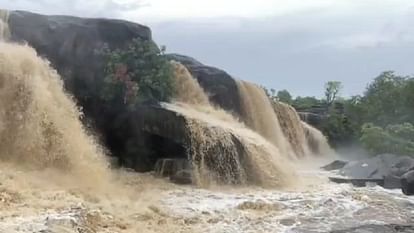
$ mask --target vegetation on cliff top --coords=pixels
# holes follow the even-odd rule
[[[373,154],[390,153],[414,156],[414,130],[413,126],[414,122],[414,78],[405,76],[398,75],[391,71],[387,71],[382,73],[369,84],[362,95],[354,96],[347,98],[340,98],[341,83],[335,82],[328,82],[325,87],[326,91],[325,98],[320,99],[313,97],[306,97],[286,98],[286,96],[292,96],[286,91],[278,92],[273,98],[290,104],[300,111],[311,111],[318,109],[318,113],[324,116],[321,122],[318,126],[329,139],[332,145],[337,146],[347,146],[351,144],[360,144]]]
[[[110,105],[132,106],[144,102],[148,102],[169,101],[173,93],[173,72],[172,67],[168,59],[164,54],[165,48],[158,48],[156,44],[151,41],[142,40],[138,38],[132,41],[125,49],[107,50],[105,52],[106,62],[104,87],[102,89],[101,97]]]

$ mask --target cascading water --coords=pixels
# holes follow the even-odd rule
[[[274,102],[273,107],[276,114],[279,119],[280,125],[283,132],[290,144],[291,144],[292,148],[297,156],[302,158],[310,154],[310,152],[304,129],[299,116],[295,109],[291,106],[287,104],[280,102]]]
[[[264,90],[256,85],[243,81],[238,80],[238,85],[242,107],[242,119],[248,126],[263,136],[278,147],[284,157],[292,159],[305,157],[307,155],[330,155],[334,154],[327,141],[321,132],[301,121],[299,116],[294,108],[286,104],[278,102],[272,103]]]
[[[280,125],[279,120],[268,97],[263,89],[254,84],[239,80],[237,81],[242,107],[242,118],[247,125],[248,126],[260,134],[273,144],[278,147],[283,156],[290,158],[296,158],[296,156],[284,134]]]
[[[38,169],[51,168],[75,173],[88,179],[93,177],[101,179],[105,178],[107,164],[101,149],[85,131],[80,121],[81,114],[71,98],[63,90],[63,83],[57,73],[50,67],[48,62],[38,57],[35,51],[31,47],[0,42],[0,159],[4,162],[16,163],[31,169]]]
[[[335,154],[335,153],[331,147],[330,147],[328,142],[325,136],[317,129],[304,122],[302,122],[302,124],[305,134],[307,142],[311,151],[314,155],[329,155],[331,156]]]
[[[172,104],[165,104],[164,106],[169,109],[185,116],[188,122],[188,129],[191,139],[189,151],[193,166],[194,174],[196,181],[199,185],[205,185],[212,182],[227,183],[255,184],[257,185],[273,187],[288,184],[291,180],[292,174],[289,170],[289,162],[281,156],[278,148],[240,122],[231,115],[223,110],[214,108],[209,102],[207,96],[203,90],[185,67],[178,63],[173,63],[175,67],[177,79],[182,84],[178,87],[176,100],[183,101]],[[187,96],[194,96],[188,99]]]
[[[8,27],[9,12],[5,10],[0,9],[0,41],[7,39],[10,35],[9,26]]]

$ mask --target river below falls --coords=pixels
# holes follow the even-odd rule
[[[136,192],[136,196],[126,195],[124,189],[112,190],[99,194],[74,188],[64,188],[60,185],[44,185],[48,178],[45,174],[29,174],[22,172],[4,169],[0,170],[0,232],[10,233],[17,232],[56,233],[135,232],[269,232],[301,233],[322,232],[352,232],[369,233],[394,232],[384,225],[395,224],[401,226],[414,224],[414,198],[405,196],[398,190],[385,190],[380,187],[355,188],[350,185],[330,183],[327,178],[329,173],[315,170],[299,172],[299,176],[304,178],[300,185],[283,191],[262,189],[255,187],[236,188],[232,187],[213,187],[209,189],[202,189],[189,186],[177,186],[160,179],[156,179],[149,175],[138,175],[126,172],[122,176],[123,186]],[[365,229],[351,229],[359,226],[372,226]],[[405,229],[396,232],[413,232],[411,228]]]

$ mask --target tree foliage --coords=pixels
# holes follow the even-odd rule
[[[414,155],[414,126],[409,123],[388,125],[387,127],[383,128],[379,126],[375,126],[373,123],[363,124],[362,131],[362,135],[360,139],[364,147],[369,150],[373,154],[390,153],[402,155]]]
[[[341,82],[337,81],[330,81],[325,84],[325,95],[326,99],[325,100],[328,105],[330,105],[335,101],[338,96],[338,95],[342,88],[342,86]]]
[[[143,40],[136,38],[124,49],[119,49],[105,52],[107,63],[105,73],[104,87],[102,89],[102,98],[112,105],[130,106],[147,101],[168,101],[173,93],[173,73],[172,68],[168,60],[164,54],[164,48],[158,48],[153,42]]]
[[[372,153],[376,154],[385,153],[406,154],[414,156],[413,146],[414,136],[412,132],[412,128],[414,124],[414,77],[401,76],[391,71],[387,71],[382,73],[369,84],[363,94],[346,98],[340,98],[339,94],[342,88],[341,82],[331,81],[325,85],[325,98],[320,99],[313,97],[302,97],[298,96],[291,104],[300,111],[311,112],[322,116],[322,122],[317,126],[328,138],[332,145],[339,145],[360,144]]]
[[[414,117],[412,110],[412,102],[406,100],[412,100],[414,88],[413,81],[406,77],[397,76],[394,72],[388,71],[383,73],[379,76],[370,84],[368,86],[364,96],[361,101],[361,105],[363,106],[364,110],[361,117],[365,119],[366,122],[371,122],[379,125],[380,126],[385,126],[389,124],[409,122],[413,123]]]
[[[277,96],[276,94],[278,100],[285,103],[290,104],[292,104],[293,100],[291,94],[286,90],[281,90],[277,92]]]

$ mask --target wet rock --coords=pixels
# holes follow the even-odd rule
[[[401,176],[409,171],[414,169],[414,159],[410,157],[406,156],[401,156],[390,154],[383,154],[371,158],[358,161],[352,161],[348,163],[340,170],[339,174],[343,176],[347,177],[347,179],[343,178],[339,179],[339,178],[330,179],[335,182],[345,182],[346,180],[350,183],[356,183],[357,186],[364,186],[363,183],[369,182],[373,182],[386,188],[394,189],[397,188],[401,188],[401,181],[400,183]]]
[[[409,172],[408,172],[402,176],[401,180],[402,188],[403,193],[407,195],[414,195],[414,170]]]
[[[281,225],[287,226],[291,226],[295,225],[296,221],[293,219],[282,219],[279,221]]]
[[[193,58],[186,56],[178,54],[168,54],[169,58],[173,60],[177,61],[183,64],[191,73],[197,80],[201,86],[209,95],[210,101],[215,105],[219,106],[224,109],[237,114],[241,117],[241,102],[238,88],[235,79],[230,75],[224,71],[215,67],[205,65],[198,61]]]
[[[338,170],[343,168],[348,162],[340,160],[337,160],[333,161],[333,162],[326,165],[320,168],[327,171],[329,171]]]
[[[193,182],[192,178],[192,174],[191,170],[180,170],[170,177],[170,180],[175,183],[178,184],[184,184],[182,185],[192,184]]]
[[[260,200],[256,200],[258,201],[246,201],[238,205],[236,208],[240,210],[246,210],[263,211],[267,212],[272,211],[279,211],[284,207],[278,203],[271,203]]]
[[[401,177],[396,176],[392,175],[388,175],[384,177],[383,187],[387,189],[397,189],[401,188]]]

